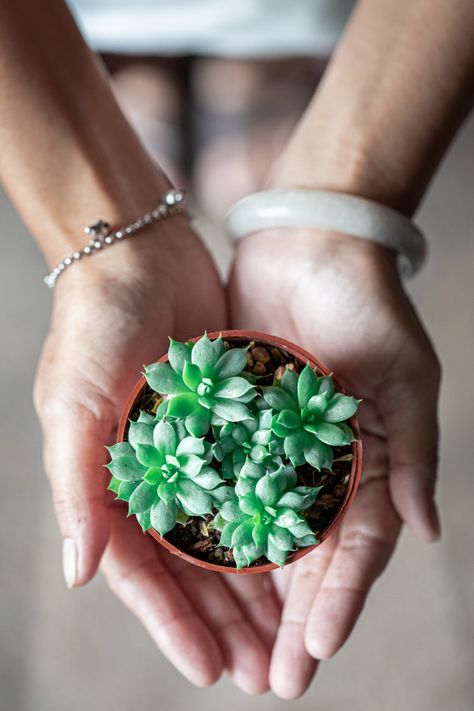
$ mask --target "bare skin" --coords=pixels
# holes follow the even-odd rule
[[[296,698],[308,687],[319,659],[333,655],[348,637],[371,586],[391,556],[402,520],[423,540],[436,540],[440,530],[433,500],[437,449],[436,406],[440,369],[428,339],[399,282],[391,253],[348,237],[305,230],[278,231],[248,237],[237,249],[228,296],[204,247],[183,217],[173,217],[137,238],[80,263],[62,276],[55,291],[52,323],[36,378],[35,402],[44,432],[46,468],[65,545],[68,583],[72,586],[86,584],[100,566],[114,593],[137,615],[166,656],[192,682],[203,687],[216,681],[225,669],[247,693],[260,693],[270,686],[281,698]],[[260,328],[294,339],[326,361],[349,388],[366,399],[362,419],[366,463],[361,491],[337,536],[281,575],[230,579],[185,567],[161,552],[105,495],[104,443],[111,441],[125,396],[142,366],[164,351],[168,334],[177,338],[228,325],[227,300],[233,325]],[[414,0],[409,5],[386,0],[362,0],[323,81],[270,176],[269,185],[326,188],[373,198],[409,213],[414,210],[440,158],[469,107],[474,61],[474,7],[469,0],[459,0],[455,5],[437,0]],[[103,71],[95,62],[60,0],[0,2],[0,177],[50,265],[84,242],[80,229],[101,215],[118,225],[149,209],[171,183],[150,159],[120,111]]]

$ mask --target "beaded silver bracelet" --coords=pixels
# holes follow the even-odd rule
[[[180,189],[171,189],[164,194],[159,203],[154,209],[117,230],[110,230],[110,224],[101,219],[83,230],[90,238],[88,244],[81,249],[72,253],[54,267],[44,278],[45,284],[50,288],[54,287],[59,276],[70,266],[85,256],[89,256],[125,238],[131,237],[153,223],[175,214],[186,212],[187,208],[184,191]]]

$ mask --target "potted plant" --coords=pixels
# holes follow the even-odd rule
[[[182,344],[170,339],[169,352],[147,367],[126,402],[119,425],[117,443],[108,448],[112,461],[107,465],[112,475],[108,488],[128,504],[129,515],[135,515],[141,527],[170,551],[196,565],[220,572],[261,573],[294,561],[323,541],[340,521],[355,495],[363,460],[356,414],[360,401],[344,393],[326,366],[297,346],[279,338],[257,332],[227,331],[205,335]]]

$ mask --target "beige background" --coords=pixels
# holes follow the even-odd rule
[[[134,618],[109,594],[102,579],[98,578],[86,588],[67,593],[62,579],[60,561],[61,545],[40,460],[40,434],[31,405],[31,388],[36,360],[47,328],[51,294],[42,286],[43,261],[6,199],[0,196],[1,422],[2,481],[0,499],[0,710],[7,711],[98,711],[102,709],[151,711],[156,709],[206,711],[211,708],[266,710],[279,708],[367,711],[469,711],[474,709],[474,613],[473,529],[474,481],[473,463],[474,337],[474,241],[473,237],[474,167],[474,124],[471,120],[457,140],[434,183],[418,218],[429,236],[432,249],[428,266],[410,287],[444,364],[441,416],[443,434],[439,494],[444,522],[444,542],[429,548],[404,533],[390,568],[374,589],[363,616],[348,644],[333,661],[323,664],[309,692],[299,702],[280,702],[271,695],[248,699],[225,679],[209,691],[196,690],[181,679],[161,656]],[[223,244],[217,249],[222,266],[230,253]]]

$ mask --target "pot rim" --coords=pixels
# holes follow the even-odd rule
[[[357,417],[355,414],[350,420],[351,426],[357,439],[352,444],[352,466],[345,496],[337,513],[331,523],[322,533],[317,544],[296,550],[289,555],[284,567],[303,557],[323,543],[340,523],[347,512],[355,496],[360,480],[362,465],[362,444],[360,438],[360,430]],[[310,353],[299,346],[285,339],[258,331],[246,330],[223,330],[208,333],[210,341],[221,336],[225,339],[237,339],[265,343],[290,353],[299,360],[310,365],[324,375],[329,375],[331,371],[327,366]],[[239,569],[208,562],[195,557],[181,550],[166,540],[155,529],[151,528],[146,531],[167,550],[171,553],[192,564],[210,571],[234,574],[255,574],[268,572],[281,568],[277,564],[269,562],[262,565],[252,566]],[[145,376],[143,374],[133,388],[128,397],[122,411],[118,426],[116,442],[125,441],[125,434],[128,423],[129,417],[147,384]],[[333,376],[337,392],[346,393],[337,379]],[[167,362],[168,356],[166,352],[159,360],[153,362]],[[198,341],[201,335],[187,340],[193,342]]]

